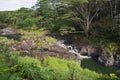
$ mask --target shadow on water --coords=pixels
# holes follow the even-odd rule
[[[114,73],[118,75],[118,73],[116,72],[120,71],[120,68],[118,67],[106,67],[100,64],[94,60],[92,59],[84,59],[81,64],[82,68],[86,68],[96,72],[98,73],[107,74]]]

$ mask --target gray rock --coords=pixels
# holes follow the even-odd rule
[[[81,49],[81,54],[83,55],[87,55],[97,59],[102,52],[102,49],[98,47],[96,47],[90,46],[92,47],[87,46],[83,46]]]
[[[83,55],[88,55],[88,50],[86,46],[83,46],[81,49],[80,54]]]
[[[61,53],[68,53],[68,50],[58,45],[51,45],[48,49],[49,51]]]
[[[19,42],[15,42],[13,46],[12,45],[13,50],[15,50],[22,51],[20,50],[25,51],[29,53],[32,53],[32,51],[34,47],[34,41],[32,40],[23,40]]]
[[[105,66],[116,66],[120,67],[120,55],[113,55],[115,56],[111,55],[108,55],[105,51],[104,49],[102,53],[98,58],[98,62]]]
[[[90,47],[92,48],[88,48],[88,55],[94,58],[98,58],[101,54],[102,53],[102,49],[98,47]]]
[[[115,55],[115,60],[114,65],[120,67],[120,55]]]
[[[113,66],[115,61],[113,56],[105,57],[101,57],[101,55],[98,59],[98,60],[102,65],[107,66]]]
[[[17,36],[22,34],[20,33],[19,33],[17,29],[9,28],[2,28],[4,29],[0,29],[0,35],[5,36]]]

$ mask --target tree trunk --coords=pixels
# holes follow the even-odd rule
[[[90,22],[89,15],[88,15],[86,20],[86,24],[84,29],[86,37],[89,37],[89,34],[88,36],[90,27]]]

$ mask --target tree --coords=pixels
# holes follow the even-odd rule
[[[48,18],[48,17],[52,17],[55,21],[55,19],[57,20],[59,19],[55,17],[59,17],[59,18],[62,17],[60,18],[64,17],[64,20],[70,21],[70,22],[74,21],[73,22],[77,21],[77,24],[80,24],[77,26],[82,27],[83,30],[86,36],[88,37],[89,32],[92,25],[92,23],[94,19],[98,14],[100,10],[102,5],[103,5],[103,0],[38,0],[37,6],[38,8],[37,7],[38,12]],[[61,12],[61,9],[63,9],[65,10]]]
[[[64,27],[65,26],[70,26],[72,25],[67,25],[73,22],[69,20],[71,19],[68,20],[69,14],[68,16],[66,12],[68,12],[71,10],[68,10],[68,6],[69,6],[67,2],[69,1],[65,0],[38,0],[38,1],[35,7],[37,8],[37,13],[38,15],[42,15],[43,16],[43,20],[44,20],[42,25],[44,25],[48,27],[49,25],[49,30],[51,27],[51,30],[59,31],[59,29]],[[64,9],[65,11],[66,9],[65,13],[63,10],[61,11],[62,6]]]
[[[74,16],[79,18],[79,26],[81,26],[86,36],[88,37],[88,35],[90,31],[90,30],[92,27],[93,20],[94,20],[99,13],[104,3],[104,1],[102,0],[91,0],[85,1],[81,3],[80,0],[73,0],[75,1],[71,1],[71,3],[69,4],[71,4],[73,9],[72,9],[74,13],[78,13],[77,14],[73,14]]]

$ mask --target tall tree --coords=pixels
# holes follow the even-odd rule
[[[88,37],[89,32],[92,26],[92,23],[93,21],[100,11],[104,3],[104,1],[102,0],[89,0],[82,3],[78,0],[73,0],[75,1],[71,1],[71,4],[74,12],[76,13],[77,11],[77,16],[76,14],[72,14],[76,17],[80,17],[79,24],[79,26],[81,26],[86,36]]]

